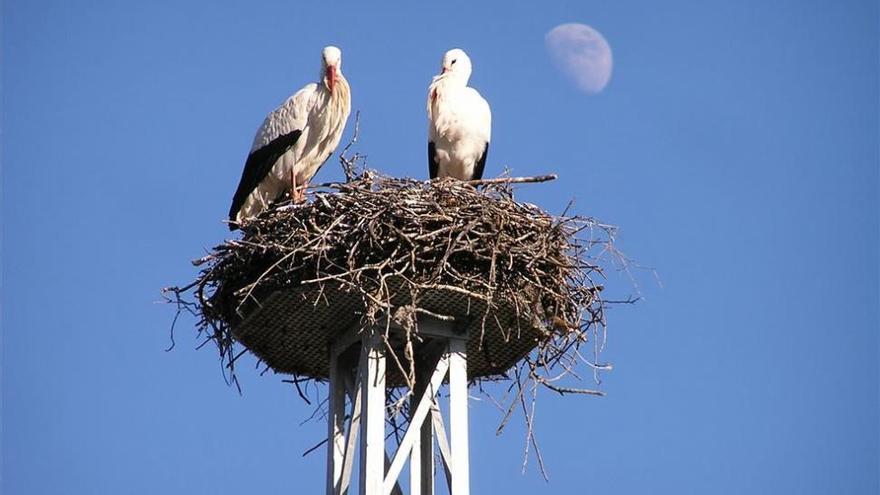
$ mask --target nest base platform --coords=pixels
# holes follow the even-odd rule
[[[233,329],[234,337],[276,372],[324,380],[330,378],[330,349],[343,336],[370,326],[363,324],[365,306],[359,293],[325,285],[321,288],[308,286],[276,291],[270,294]],[[422,343],[417,333],[424,324],[440,317],[445,324],[451,322],[455,332],[467,336],[467,379],[500,377],[547,337],[547,329],[525,308],[516,308],[505,301],[495,301],[487,311],[487,302],[453,289],[430,289],[419,294],[417,303],[420,311],[416,312],[417,324],[409,338],[418,357]],[[395,353],[402,352],[408,335],[399,325],[391,323],[387,327],[383,324],[371,328],[390,328],[389,343]],[[392,316],[398,311],[411,311],[413,306],[409,292],[400,290],[390,298]],[[397,377],[389,376],[388,385],[399,386],[403,384],[402,374]]]

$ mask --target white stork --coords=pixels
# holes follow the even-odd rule
[[[488,103],[476,90],[467,86],[472,70],[471,61],[462,49],[454,49],[445,53],[442,60],[441,73],[434,77],[430,85],[427,104],[429,141],[428,146],[428,157],[430,178],[443,177],[453,177],[463,180],[481,179],[483,174],[491,135],[491,112]]]
[[[287,192],[295,202],[305,201],[305,186],[337,147],[350,112],[350,89],[341,69],[341,51],[338,47],[328,46],[323,49],[321,70],[319,82],[306,85],[268,115],[256,134],[229,212],[230,230],[235,230],[243,219],[255,216],[265,209],[269,202],[278,200]]]

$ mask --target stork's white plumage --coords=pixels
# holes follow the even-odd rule
[[[319,82],[306,85],[268,115],[256,134],[229,212],[230,230],[234,230],[243,219],[255,216],[267,207],[269,202],[278,200],[287,192],[296,201],[304,201],[304,191],[307,184],[337,147],[350,112],[350,88],[342,73],[341,51],[337,47],[329,46],[322,51],[322,64]]]
[[[470,180],[482,178],[491,135],[491,112],[488,103],[476,90],[467,86],[472,70],[471,61],[462,49],[453,49],[444,54],[440,74],[434,77],[429,88],[427,107],[429,126],[428,156],[430,177],[453,177],[463,180]]]

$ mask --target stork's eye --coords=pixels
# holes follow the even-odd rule
[[[451,65],[454,65],[456,63],[457,59],[454,59],[451,63]]]

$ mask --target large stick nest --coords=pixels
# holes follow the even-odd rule
[[[535,349],[504,375],[513,381],[514,402],[521,402],[526,378],[559,392],[600,393],[567,387],[557,380],[575,373],[580,363],[594,371],[601,368],[597,353],[604,344],[605,304],[601,296],[602,261],[614,262],[614,228],[591,218],[550,214],[533,205],[515,201],[512,183],[530,180],[494,179],[475,184],[452,180],[421,181],[385,177],[369,171],[345,183],[325,185],[316,191],[311,202],[301,205],[282,204],[243,224],[241,240],[228,240],[194,263],[203,267],[195,282],[184,288],[172,288],[178,305],[196,313],[200,334],[216,344],[229,370],[241,352],[232,331],[268,294],[297,287],[328,284],[360,295],[363,303],[361,322],[365,329],[397,311],[391,301],[391,292],[408,291],[411,296],[410,315],[420,313],[419,296],[433,289],[457,290],[483,302],[491,309],[503,304],[515,308],[517,318],[545,329]],[[196,301],[187,304],[181,295],[191,289]],[[590,341],[590,352],[580,352],[581,347]],[[313,377],[297,377],[296,384]]]

